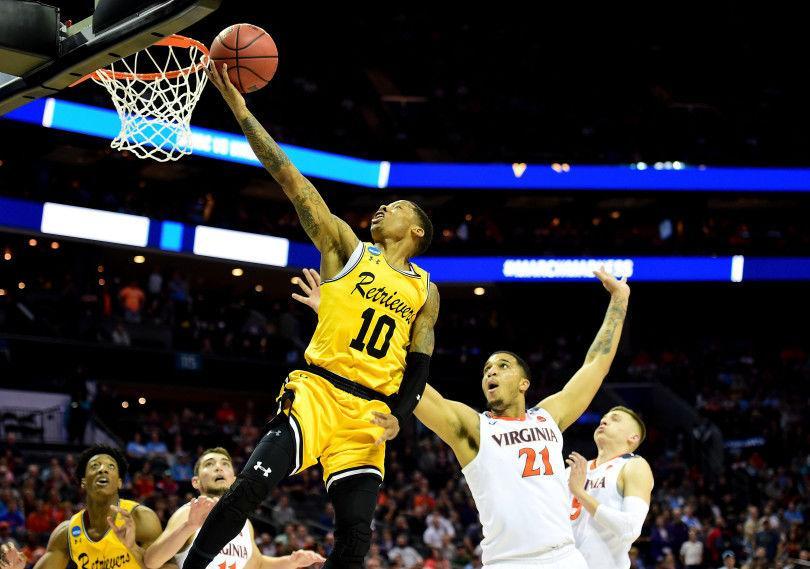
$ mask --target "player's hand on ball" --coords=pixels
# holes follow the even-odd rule
[[[373,417],[371,421],[374,425],[381,426],[384,430],[383,434],[376,440],[375,445],[379,445],[388,440],[392,440],[398,435],[400,428],[398,419],[392,414],[373,411]]]
[[[17,550],[15,546],[12,542],[8,542],[8,543],[0,545],[0,569],[24,569],[27,564],[27,558],[21,551]]]
[[[201,528],[209,514],[219,499],[213,499],[206,496],[201,496],[191,501],[188,522],[189,527],[196,529]]]
[[[228,73],[227,64],[223,63],[220,69],[215,62],[211,61],[205,70],[209,80],[219,91],[231,109],[234,109],[245,106],[245,101],[243,96],[232,84]]]
[[[317,314],[319,310],[321,296],[320,292],[321,280],[319,273],[316,270],[304,268],[303,272],[306,280],[306,284],[300,277],[294,277],[291,283],[299,285],[304,295],[292,293],[292,298],[311,308]]]
[[[573,451],[566,460],[566,462],[571,469],[569,479],[569,490],[574,496],[578,496],[583,493],[586,481],[587,461],[583,456]]]
[[[628,298],[630,294],[630,288],[627,283],[627,277],[624,275],[621,279],[617,279],[612,275],[606,271],[604,265],[598,270],[594,271],[594,275],[601,281],[605,289],[613,296],[619,296],[624,298]]]
[[[314,551],[304,550],[297,550],[289,556],[292,566],[297,568],[304,567],[308,567],[314,564],[319,564],[324,563],[326,559]]]
[[[136,529],[134,520],[131,513],[111,504],[110,509],[113,514],[107,517],[107,521],[109,526],[124,546],[131,550],[135,546],[136,540]],[[125,524],[119,527],[115,524],[115,514],[120,514]]]

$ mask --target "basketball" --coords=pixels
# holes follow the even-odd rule
[[[275,42],[266,31],[255,25],[242,23],[233,25],[220,32],[214,40],[210,50],[210,57],[215,64],[221,68],[222,64],[227,64],[230,82],[242,93],[248,93],[253,92],[265,86],[272,78],[277,70],[278,62],[278,52]]]

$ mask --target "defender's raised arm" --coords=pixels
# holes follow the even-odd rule
[[[593,272],[612,296],[603,322],[587,354],[582,366],[567,383],[561,391],[548,397],[538,404],[553,416],[562,431],[577,420],[590,404],[608,373],[616,353],[627,310],[630,292],[625,278],[618,280],[603,269]]]

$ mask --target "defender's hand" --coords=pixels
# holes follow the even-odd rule
[[[12,542],[7,542],[9,543],[0,545],[0,569],[24,569],[27,564],[27,558],[21,551],[17,550],[15,546]]]
[[[298,277],[293,277],[292,283],[298,285],[304,293],[303,295],[292,293],[292,298],[311,308],[317,314],[319,311],[321,296],[320,292],[321,280],[319,273],[316,270],[304,268],[303,272],[306,279],[306,284]]]
[[[308,567],[314,564],[324,563],[326,559],[314,551],[304,550],[297,550],[290,555],[289,558],[292,566],[297,568]]]
[[[612,275],[606,272],[604,265],[598,270],[594,271],[594,275],[601,281],[605,289],[614,297],[618,296],[625,298],[629,298],[630,294],[630,288],[627,284],[627,277],[625,276],[618,280]]]
[[[568,483],[570,492],[575,496],[578,497],[585,492],[587,465],[587,461],[583,456],[573,451],[565,461],[571,469]]]
[[[190,501],[190,509],[188,521],[188,526],[195,529],[201,528],[213,508],[219,499],[213,499],[206,496],[201,496]]]
[[[211,61],[205,70],[209,80],[219,91],[228,105],[233,110],[245,106],[245,101],[243,96],[232,84],[229,77],[227,64],[223,63],[220,69],[217,67],[216,62]]]
[[[131,550],[135,547],[136,530],[135,523],[131,513],[124,510],[111,504],[110,509],[114,514],[107,517],[108,524],[120,541],[127,549]],[[125,524],[119,527],[115,524],[115,514],[120,514]]]
[[[385,441],[394,439],[399,432],[400,428],[398,419],[392,414],[373,411],[374,418],[370,421],[375,425],[382,427],[384,431],[381,437],[376,440],[375,445],[379,445],[385,442]]]

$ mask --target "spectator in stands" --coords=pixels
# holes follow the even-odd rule
[[[154,476],[149,472],[140,471],[136,473],[133,478],[132,489],[138,498],[139,501],[142,501],[153,496],[155,489]],[[145,466],[149,464],[148,461]]]
[[[271,535],[264,531],[261,535],[256,537],[256,542],[261,554],[267,556],[272,557],[276,557],[276,548]]]
[[[6,506],[7,510],[0,518],[0,523],[5,522],[8,524],[9,529],[12,534],[16,533],[21,529],[25,527],[25,522],[26,522],[24,513],[21,509],[18,499],[11,495],[6,501]]]
[[[399,559],[405,569],[410,569],[416,566],[423,561],[422,556],[412,547],[408,543],[408,535],[403,533],[397,536],[396,546],[391,549],[388,553],[389,560],[393,562],[395,559]]]
[[[0,458],[0,484],[6,483],[9,484],[13,484],[14,480],[14,475],[12,469],[9,468],[7,461],[5,457]]]
[[[289,497],[284,493],[277,504],[272,508],[272,518],[277,527],[285,526],[296,521],[296,513],[289,503]]]
[[[12,533],[11,528],[11,524],[6,521],[0,521],[0,543],[4,544],[11,543],[19,550],[21,548],[20,544]]]
[[[422,479],[419,484],[419,493],[414,496],[413,501],[413,508],[422,508],[428,511],[432,511],[435,507],[436,503],[434,498],[430,490],[428,480]]]
[[[432,549],[431,552],[430,557],[424,562],[423,567],[426,569],[450,569],[450,561],[444,557],[442,551],[439,549]]]
[[[775,560],[778,546],[780,541],[780,537],[778,532],[772,528],[770,520],[766,518],[762,520],[762,529],[755,534],[754,546],[758,549],[760,548],[764,549],[766,558],[769,563],[771,563]]]
[[[163,286],[163,277],[158,266],[155,266],[152,270],[148,278],[147,287],[149,294],[153,296],[158,296],[161,294]]]
[[[435,513],[428,516],[427,522],[428,526],[423,535],[423,540],[426,545],[431,548],[440,550],[445,545],[445,537],[454,537],[455,533],[452,526],[449,521]]]
[[[187,482],[191,480],[193,476],[193,465],[188,454],[184,453],[183,454],[175,455],[177,458],[171,469],[171,474],[173,479],[178,482]]]
[[[42,476],[45,481],[53,485],[70,484],[70,477],[61,465],[58,458],[55,457],[51,459],[47,468],[43,470]]]
[[[736,558],[734,552],[730,550],[727,550],[722,553],[722,561],[723,565],[717,569],[737,569]]]
[[[184,304],[188,302],[189,288],[188,282],[184,278],[179,271],[174,271],[172,278],[168,284],[169,297],[179,305]]]
[[[115,326],[111,334],[111,339],[114,345],[121,346],[131,346],[131,338],[123,322],[118,321]]]
[[[169,463],[168,450],[167,446],[161,439],[160,430],[156,429],[151,432],[150,440],[145,446],[147,452],[147,456],[151,463],[159,470],[163,470],[167,468]]]
[[[145,294],[136,281],[131,281],[128,285],[120,290],[118,295],[123,310],[124,318],[127,322],[134,323],[140,323],[142,318],[141,313],[145,300]]]
[[[37,499],[35,505],[35,510],[29,513],[27,517],[25,526],[28,531],[38,534],[45,534],[51,531],[54,527],[51,522],[51,516],[43,499]]]
[[[140,469],[147,457],[148,453],[146,446],[143,442],[142,435],[139,431],[135,431],[132,440],[127,443],[125,451],[128,459],[134,471],[136,471]]]
[[[692,529],[688,533],[689,539],[681,545],[680,552],[681,561],[686,569],[692,568],[697,569],[703,566],[703,545],[698,539],[698,530]]]
[[[792,500],[789,504],[783,515],[784,515],[785,521],[789,524],[796,524],[800,526],[803,525],[805,520],[803,512],[797,507],[797,500]]]
[[[236,422],[236,415],[235,411],[231,406],[230,402],[224,400],[218,410],[217,408],[215,417],[217,424],[220,426]]]

